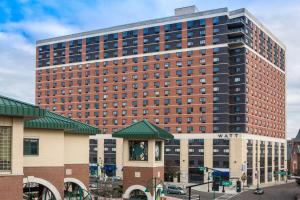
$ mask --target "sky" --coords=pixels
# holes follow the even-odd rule
[[[174,15],[174,9],[180,7],[192,5],[196,5],[200,11],[205,10],[227,7],[231,10],[242,8],[246,8],[253,14],[286,45],[287,49],[287,138],[295,137],[300,127],[300,92],[300,54],[300,41],[299,37],[300,29],[300,0],[236,0],[31,0],[0,0],[0,94],[32,103],[34,103],[35,73],[35,44],[36,40],[107,27],[145,20],[170,16]]]

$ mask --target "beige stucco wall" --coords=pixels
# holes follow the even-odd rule
[[[247,162],[247,140],[243,140],[242,138],[231,138],[230,141],[230,166],[230,176],[233,177],[241,177],[243,172],[242,171],[242,165]]]
[[[209,168],[213,168],[213,139],[208,139],[204,140],[204,166]],[[208,173],[205,172],[204,175],[204,179],[205,181],[208,180]]]
[[[64,132],[61,130],[56,130],[36,129],[24,129],[24,138],[35,138],[39,139],[39,155],[37,156],[24,156],[24,167],[28,167],[49,166],[64,166]],[[23,142],[22,145],[23,147]]]
[[[116,176],[123,177],[123,170],[122,172],[123,164],[123,140],[122,138],[118,138],[117,140],[116,138],[116,164],[117,168],[116,172]]]
[[[23,118],[4,117],[0,117],[0,126],[7,126],[12,127],[12,149],[11,172],[0,172],[0,175],[3,174],[19,175],[23,175],[23,126]]]
[[[24,133],[23,130],[24,122],[22,118],[13,118],[12,138],[12,174],[23,174],[23,137]]]
[[[88,135],[78,134],[65,134],[64,141],[64,160],[65,164],[88,164],[89,162],[89,137]]]
[[[188,183],[188,179],[189,179],[188,175],[189,169],[189,146],[188,139],[181,139],[180,142],[180,182],[184,183]]]

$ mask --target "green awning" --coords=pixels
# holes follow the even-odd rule
[[[144,120],[137,122],[131,125],[112,134],[113,137],[121,138],[134,139],[162,139],[166,140],[169,139],[173,139],[174,137],[172,134],[157,126],[151,123],[144,119]]]
[[[98,128],[85,124],[81,122],[70,119],[58,114],[56,114],[52,112],[46,111],[46,113],[45,117],[37,119],[25,121],[25,125],[24,123],[25,128],[30,128],[51,129],[63,129],[64,131],[68,133],[81,134],[85,134],[92,135],[100,133],[100,131]]]
[[[45,114],[45,110],[40,108],[37,106],[20,101],[13,99],[0,95],[0,115],[3,116],[14,116],[23,117],[34,118],[43,117]]]

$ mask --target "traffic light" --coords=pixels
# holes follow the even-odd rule
[[[219,191],[219,181],[214,180],[212,186],[212,191]]]
[[[236,183],[236,192],[241,192],[241,181],[238,180]]]

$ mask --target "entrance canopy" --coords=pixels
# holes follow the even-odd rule
[[[149,122],[145,119],[144,120],[134,123],[131,125],[112,134],[113,137],[131,139],[160,139],[164,140],[173,139],[174,137],[172,134],[157,126]]]

